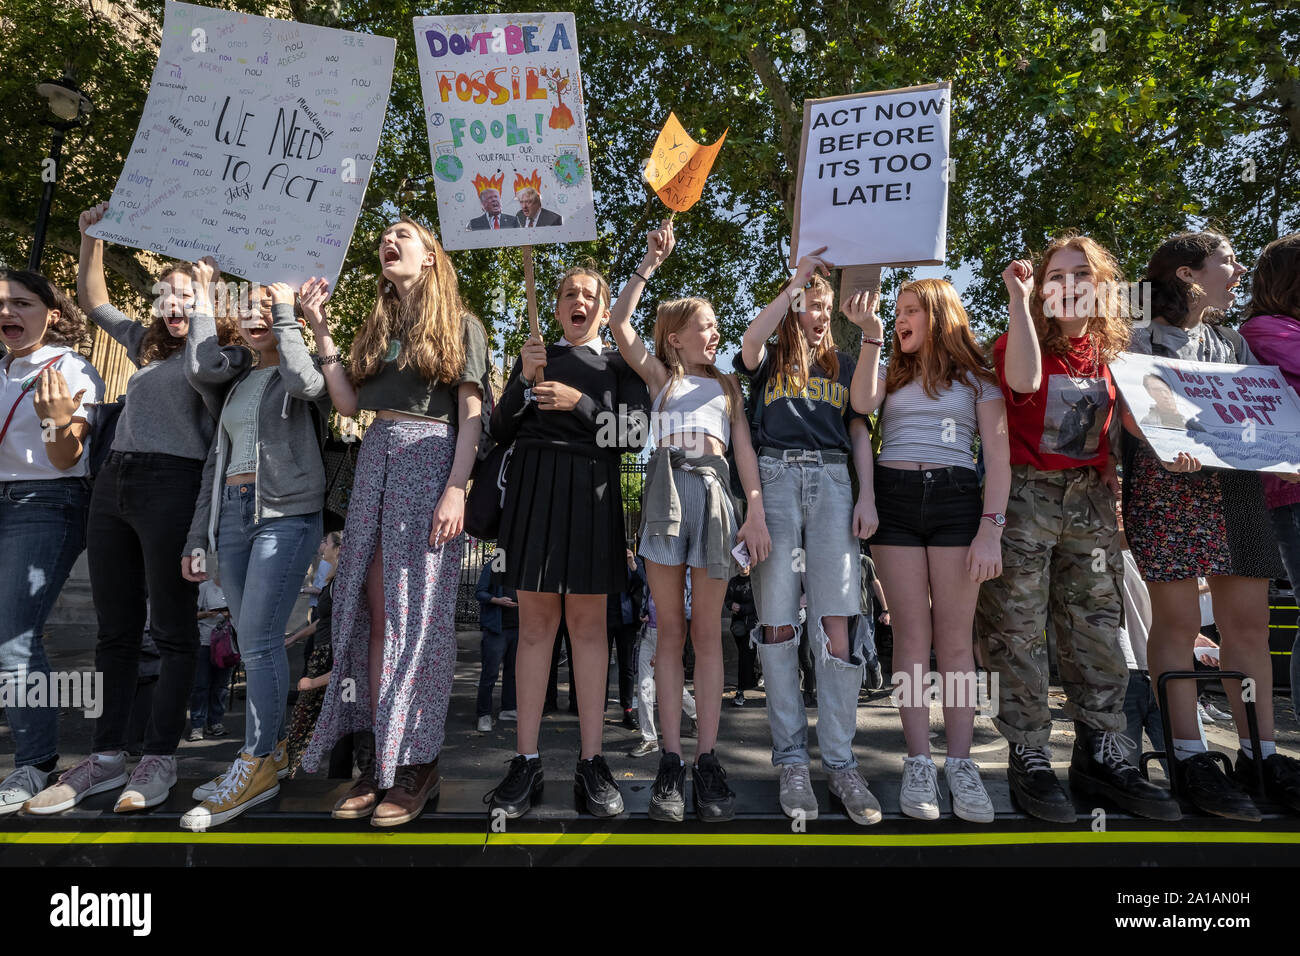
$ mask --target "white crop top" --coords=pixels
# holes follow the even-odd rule
[[[685,375],[674,384],[671,380],[654,400],[651,415],[651,434],[657,447],[665,436],[690,432],[700,432],[712,436],[728,446],[730,439],[730,422],[727,414],[726,399],[722,384],[719,380],[707,376]]]

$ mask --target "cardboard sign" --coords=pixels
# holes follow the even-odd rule
[[[396,42],[391,39],[168,1],[158,62],[138,129],[105,218],[90,235],[190,262],[211,254],[224,272],[263,283],[282,281],[297,286],[312,276],[323,276],[334,286],[344,261],[372,169],[390,89]]]
[[[493,248],[596,239],[595,219],[574,14],[570,13],[523,13],[515,14],[414,18],[414,29],[443,245],[448,249]]]
[[[1160,460],[1171,462],[1183,451],[1199,459],[1203,466],[1257,471],[1300,472],[1300,400],[1276,367],[1192,362],[1125,352],[1110,367],[1116,383],[1143,434]]]
[[[727,129],[713,145],[698,144],[688,135],[675,115],[671,113],[658,137],[645,170],[646,180],[666,206],[675,211],[685,212],[700,199],[705,182],[727,135]]]
[[[801,257],[825,245],[824,257],[838,267],[942,265],[946,254],[951,85],[947,82],[910,88],[805,100],[803,126],[790,263],[793,268]],[[871,277],[872,269],[857,274]]]

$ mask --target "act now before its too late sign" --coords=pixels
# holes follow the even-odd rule
[[[188,261],[211,255],[225,272],[263,283],[281,281],[296,286],[317,275],[335,285],[360,211],[386,111],[396,44],[393,39],[179,3],[167,3],[159,57],[139,126],[104,220],[89,231],[95,237]]]
[[[944,83],[805,101],[791,265],[817,248],[827,246],[824,258],[838,266],[873,265],[938,265],[945,259],[951,98],[951,83]]]

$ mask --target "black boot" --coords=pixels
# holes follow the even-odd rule
[[[1147,818],[1170,821],[1181,820],[1181,809],[1169,791],[1147,780],[1135,766],[1128,762],[1127,750],[1134,742],[1117,732],[1100,731],[1076,721],[1076,738],[1068,775],[1071,788],[1075,794],[1104,797],[1130,813]]]
[[[1263,817],[1249,796],[1224,773],[1214,756],[1207,752],[1201,752],[1185,759],[1175,759],[1170,763],[1175,773],[1180,774],[1179,780],[1180,794],[1199,809],[1210,814],[1247,822],[1259,822]]]
[[[1077,817],[1073,803],[1056,777],[1045,749],[1013,744],[1010,749],[1008,776],[1012,795],[1020,807],[1033,816],[1050,822],[1063,823],[1073,823]]]
[[[1256,762],[1243,751],[1239,750],[1232,777],[1243,789],[1300,813],[1300,761],[1276,752],[1263,760],[1264,794],[1257,794]]]

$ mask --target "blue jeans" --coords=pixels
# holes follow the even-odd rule
[[[190,700],[190,726],[200,730],[223,722],[229,694],[228,685],[233,668],[217,668],[211,663],[210,649],[206,646],[200,646],[196,667],[195,681]]]
[[[74,477],[41,480],[0,482],[0,621],[0,681],[25,681],[28,674],[50,674],[42,637],[44,625],[79,553],[84,549],[89,497],[87,483]],[[57,707],[6,707],[6,717],[15,740],[15,767],[45,763],[57,757]]]
[[[1136,767],[1140,765],[1144,729],[1151,742],[1153,751],[1165,751],[1165,740],[1163,734],[1163,726],[1155,695],[1153,682],[1146,672],[1130,669],[1128,673],[1128,683],[1123,711],[1126,722],[1125,736],[1134,741],[1135,746],[1127,755],[1129,764]],[[1160,762],[1168,774],[1166,761]]]
[[[254,525],[255,489],[254,484],[223,485],[218,536],[218,564],[220,581],[231,613],[247,681],[247,712],[244,752],[256,757],[267,756],[284,736],[289,670],[284,644],[286,627],[322,533],[322,513],[266,519]]]
[[[1282,560],[1293,589],[1300,592],[1300,503],[1269,509]],[[1290,666],[1291,692],[1294,712],[1300,717],[1300,631],[1292,647]]]
[[[773,545],[770,556],[753,567],[753,589],[761,626],[793,626],[794,638],[780,643],[763,644],[760,626],[754,636],[763,669],[773,747],[773,766],[809,764],[807,719],[799,681],[800,593],[806,593],[810,649],[814,656],[818,703],[817,737],[825,770],[851,769],[858,766],[852,750],[864,664],[860,648],[852,642],[849,662],[832,657],[821,619],[830,616],[854,617],[860,613],[860,548],[852,533],[853,497],[846,463],[788,462],[764,455],[758,459],[766,521]]]
[[[492,693],[498,674],[502,670],[501,710],[516,710],[515,660],[519,629],[512,628],[494,632],[486,630],[482,631],[481,652],[481,670],[476,705],[476,717],[492,716]]]

